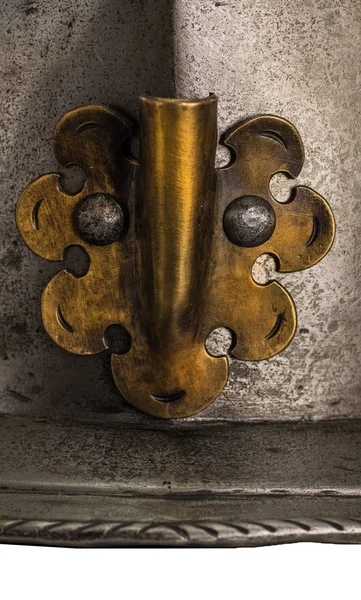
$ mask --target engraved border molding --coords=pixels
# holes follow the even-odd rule
[[[247,547],[306,541],[341,543],[361,543],[361,518],[331,518],[302,518],[261,520],[256,522],[243,521],[231,523],[209,521],[183,522],[152,522],[100,521],[38,520],[0,519],[0,543],[11,543],[83,547],[158,546],[185,547]]]

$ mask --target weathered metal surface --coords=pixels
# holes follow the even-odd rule
[[[3,416],[0,420],[1,446],[0,464],[2,492],[38,492],[72,494],[84,493],[125,497],[176,500],[183,496],[195,499],[233,498],[271,494],[274,498],[293,497],[296,503],[293,516],[297,510],[297,496],[314,496],[322,504],[323,498],[339,494],[344,498],[361,496],[360,478],[361,458],[359,447],[361,440],[361,422],[352,420],[314,423],[259,423],[247,424],[210,421],[202,424],[182,420],[170,422],[152,418],[151,424],[123,425],[110,426],[106,421],[95,418],[88,422],[27,419],[23,417]],[[205,514],[200,505],[188,518]],[[174,518],[179,508],[168,508],[168,515]],[[139,518],[138,508],[134,506],[132,518]],[[23,516],[28,507],[19,499]],[[269,517],[280,516],[276,508]],[[160,516],[159,512],[148,517]],[[357,513],[361,514],[361,502]]]
[[[151,425],[111,426],[96,419],[91,423],[32,420],[20,417],[1,417],[0,422],[1,455],[0,541],[69,545],[212,545],[256,545],[295,541],[361,541],[360,460],[361,422],[251,424],[168,422],[153,419]]]
[[[166,0],[150,4],[137,0],[102,0],[89,3],[82,0],[75,4],[69,0],[58,2],[21,2],[6,0],[2,3],[0,64],[2,81],[0,92],[1,110],[1,215],[0,224],[2,285],[0,291],[0,379],[0,412],[15,414],[75,414],[80,410],[84,415],[99,410],[104,414],[132,415],[137,420],[136,411],[120,398],[110,376],[109,356],[89,358],[89,363],[81,357],[70,356],[50,341],[42,325],[39,305],[35,299],[58,269],[59,265],[33,259],[27,249],[22,247],[13,217],[16,196],[26,184],[40,173],[55,171],[59,168],[52,151],[52,132],[61,115],[82,104],[98,103],[121,106],[135,116],[137,112],[139,93],[143,90],[156,94],[172,96],[174,92],[171,4]]]
[[[38,543],[104,544],[114,531],[113,544],[139,543],[164,544],[218,544],[223,539],[234,545],[302,540],[359,541],[360,495],[359,434],[351,423],[318,424],[316,420],[361,417],[361,301],[361,221],[358,217],[361,179],[359,131],[360,111],[361,4],[356,0],[301,2],[278,0],[174,1],[95,0],[22,2],[5,0],[2,4],[1,103],[1,271],[1,411],[13,431],[1,434],[1,456],[7,457],[0,498],[2,540]],[[283,354],[260,364],[231,361],[229,384],[216,402],[200,415],[187,420],[186,426],[197,426],[188,454],[180,441],[183,424],[163,423],[162,443],[155,436],[147,446],[155,420],[132,409],[119,395],[109,376],[109,358],[71,356],[51,342],[42,326],[38,297],[60,265],[40,261],[22,246],[12,218],[16,199],[25,186],[40,173],[54,171],[58,167],[52,153],[51,132],[61,116],[78,105],[91,104],[120,105],[136,117],[138,96],[141,91],[163,96],[203,97],[211,91],[218,95],[221,132],[242,116],[266,113],[282,115],[297,126],[306,147],[306,160],[301,182],[313,186],[331,202],[338,225],[336,244],[320,266],[299,274],[276,276],[289,289],[299,308],[299,335]],[[254,487],[255,495],[232,495],[219,469],[209,481],[206,468],[225,464],[230,449],[232,462],[243,467],[243,476],[269,472],[274,492],[271,496],[265,479]],[[193,483],[191,465],[200,467],[198,453],[210,419],[230,423],[223,436],[213,427],[207,448],[216,449],[200,478],[202,492],[188,498],[181,491]],[[140,484],[131,495],[101,495],[103,464],[112,478],[119,465],[129,466],[123,480],[138,478]],[[64,488],[44,491],[37,481],[55,453],[63,457],[52,463],[52,474],[68,481]],[[234,436],[236,420],[301,420],[298,439],[291,424],[246,425]],[[172,497],[174,465],[186,465],[189,480],[175,486],[180,493]],[[85,463],[84,478],[77,479],[83,494],[74,494],[72,468]],[[255,276],[265,282],[272,276],[272,260],[265,259]],[[75,442],[73,435],[86,415],[98,429],[91,435],[87,426]],[[281,178],[271,186],[277,197],[289,196]],[[42,430],[47,421],[63,418],[69,423]],[[291,428],[283,443],[274,428]],[[246,438],[254,445],[253,461],[243,445]],[[215,346],[230,342],[218,331]],[[226,164],[230,155],[219,151],[219,164]],[[126,427],[130,427],[122,449],[118,445]],[[153,475],[150,486],[143,476],[149,469]],[[294,472],[297,492],[289,493]],[[138,436],[132,435],[138,426],[145,428]],[[248,439],[248,431],[256,432],[255,440]],[[124,537],[117,531],[126,523]],[[325,426],[321,438],[314,432]]]
[[[334,248],[321,266],[302,274],[276,276],[290,291],[299,309],[299,334],[289,350],[265,363],[240,363],[231,360],[229,382],[221,397],[198,418],[286,419],[361,416],[360,345],[360,246],[353,241],[359,239],[361,225],[357,217],[360,151],[354,127],[360,114],[357,72],[360,54],[360,5],[350,0],[307,6],[282,1],[257,3],[246,1],[200,4],[185,1],[145,3],[108,0],[89,4],[80,0],[76,6],[66,0],[59,3],[40,1],[30,5],[12,1],[3,2],[2,69],[4,84],[1,89],[2,117],[2,217],[1,221],[2,267],[6,283],[1,289],[1,411],[19,414],[98,414],[99,410],[111,420],[142,418],[120,399],[109,380],[109,359],[70,357],[48,340],[43,328],[37,298],[59,266],[44,262],[40,267],[37,259],[21,246],[12,217],[16,199],[26,184],[40,173],[57,170],[51,147],[51,133],[58,119],[68,110],[82,104],[97,103],[122,106],[136,116],[139,91],[143,89],[154,94],[169,95],[198,96],[213,91],[220,97],[219,112],[222,132],[242,114],[277,113],[291,120],[299,129],[307,151],[302,181],[317,188],[332,204],[339,227]]]
[[[298,2],[294,0],[231,0],[198,3],[191,0],[175,0],[175,75],[176,93],[181,96],[199,97],[213,91],[219,98],[219,120],[221,133],[226,131],[232,121],[236,121],[241,110],[245,116],[263,113],[278,114],[288,119],[297,127],[305,146],[306,158],[301,181],[313,187],[331,203],[337,225],[335,244],[322,264],[303,274],[274,275],[290,292],[298,308],[298,334],[290,347],[268,362],[243,364],[231,360],[229,382],[222,395],[202,416],[220,418],[226,413],[229,419],[253,419],[350,417],[361,415],[361,304],[360,300],[361,278],[361,221],[358,217],[361,188],[361,153],[358,129],[361,117],[360,92],[361,22],[361,4],[356,0],[323,0]],[[294,184],[281,177],[272,185],[276,197],[288,197],[287,189]],[[219,148],[218,155],[220,164],[225,164],[230,156]]]

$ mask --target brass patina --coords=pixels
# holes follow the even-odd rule
[[[296,129],[284,119],[272,116],[259,116],[246,120],[226,135],[223,142],[231,151],[231,162],[226,168],[214,169],[217,138],[217,101],[215,95],[201,100],[173,100],[143,96],[140,100],[140,161],[132,159],[125,150],[125,143],[132,135],[132,125],[124,116],[101,106],[81,107],[65,115],[56,127],[54,139],[55,154],[62,167],[79,164],[87,175],[82,191],[72,195],[63,188],[61,175],[46,174],[28,186],[19,199],[16,218],[20,233],[29,247],[40,256],[53,261],[62,261],[65,249],[75,245],[84,248],[91,260],[87,274],[78,277],[67,270],[60,271],[45,288],[42,300],[42,315],[45,328],[54,341],[66,350],[78,354],[98,354],[108,348],[107,333],[109,326],[119,325],[129,333],[131,344],[126,354],[112,353],[113,376],[119,391],[134,406],[152,415],[163,418],[185,417],[202,411],[220,394],[228,378],[228,358],[210,356],[205,347],[206,338],[215,328],[228,327],[233,333],[232,355],[239,360],[258,360],[270,358],[284,349],[296,333],[296,314],[292,297],[276,281],[261,286],[252,279],[252,265],[261,254],[267,253],[275,257],[279,272],[297,271],[314,265],[328,252],[334,237],[334,220],[327,202],[309,187],[297,186],[288,202],[280,203],[272,196],[269,186],[271,177],[280,171],[292,178],[299,176],[304,160],[302,142]]]

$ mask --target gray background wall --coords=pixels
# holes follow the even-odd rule
[[[306,163],[299,182],[313,187],[330,201],[337,221],[337,237],[333,250],[320,264],[308,271],[277,277],[293,295],[299,314],[299,328],[294,342],[279,356],[262,363],[231,362],[230,381],[220,398],[196,419],[287,419],[361,416],[360,264],[361,257],[359,201],[361,195],[360,132],[361,3],[357,0],[236,0],[223,2],[188,0],[100,0],[38,0],[2,0],[1,12],[0,99],[1,103],[0,302],[0,411],[10,413],[60,417],[69,413],[75,418],[136,421],[150,418],[137,412],[120,398],[111,379],[108,356],[74,357],[54,345],[41,326],[40,299],[44,286],[59,266],[35,257],[24,246],[17,233],[13,217],[16,199],[26,184],[39,175],[57,168],[52,152],[51,135],[56,122],[68,110],[82,104],[101,103],[123,108],[136,118],[138,93],[145,91],[158,95],[203,96],[214,91],[219,97],[219,123],[221,132],[246,116],[259,113],[273,113],[287,118],[297,126],[305,143]],[[274,194],[286,194],[282,180],[275,183]],[[227,154],[219,150],[219,164],[226,162]]]

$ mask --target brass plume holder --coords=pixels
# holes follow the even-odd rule
[[[43,175],[28,186],[18,201],[16,219],[22,238],[36,254],[53,261],[62,261],[65,249],[75,245],[84,248],[90,259],[88,271],[80,277],[63,269],[46,285],[42,300],[42,315],[45,328],[53,340],[63,348],[75,354],[97,354],[108,348],[107,331],[114,325],[121,326],[129,342],[123,353],[113,353],[111,361],[114,380],[121,394],[134,406],[156,417],[173,418],[191,416],[204,409],[220,394],[228,379],[228,358],[211,356],[204,347],[207,337],[215,328],[226,327],[233,331],[234,343],[230,353],[239,360],[258,360],[270,358],[284,349],[294,337],[296,326],[295,306],[288,292],[275,281],[260,286],[252,279],[252,265],[261,254],[272,254],[280,272],[298,271],[314,265],[329,251],[334,237],[334,219],[327,202],[309,187],[297,186],[288,202],[280,203],[272,196],[269,185],[271,177],[280,171],[295,179],[300,174],[304,159],[303,146],[297,130],[286,120],[273,116],[259,116],[248,119],[231,130],[222,142],[231,150],[232,160],[227,167],[215,169],[215,157],[217,138],[217,98],[213,96],[199,100],[178,100],[141,96],[140,101],[140,161],[132,160],[124,150],[125,143],[132,135],[132,125],[125,116],[102,106],[81,107],[66,114],[56,126],[54,138],[55,155],[61,166],[80,165],[87,175],[82,191],[72,195],[64,190],[59,173]]]

